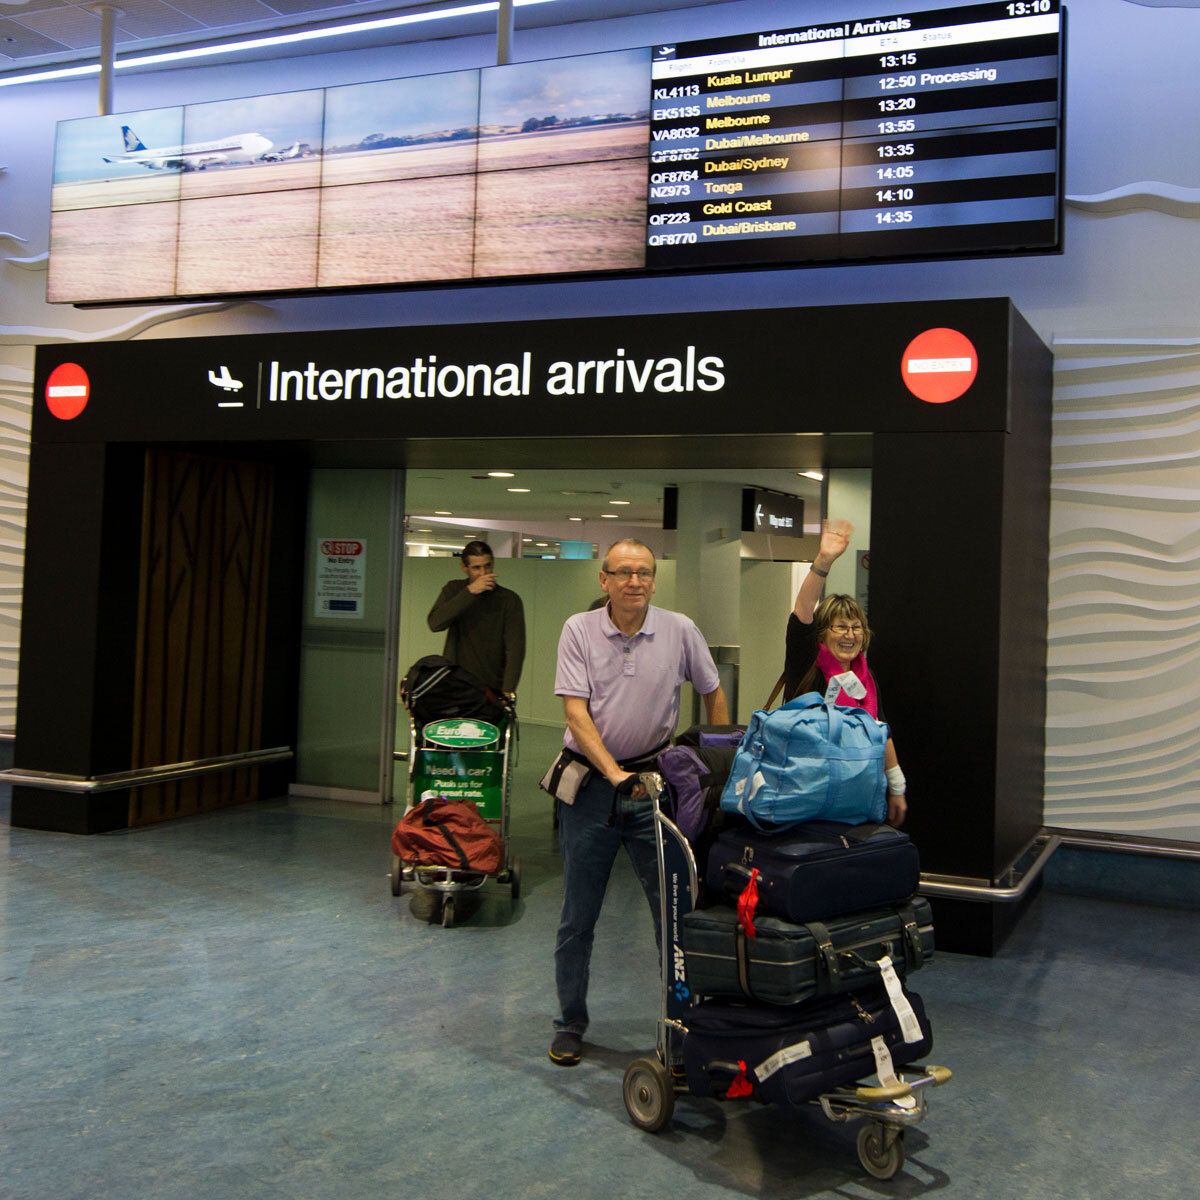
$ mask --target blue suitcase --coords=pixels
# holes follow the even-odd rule
[[[917,892],[920,872],[918,851],[905,833],[883,824],[852,825],[816,820],[775,835],[761,833],[743,824],[726,825],[709,849],[705,879],[707,903],[721,903],[740,894],[748,882],[752,867],[760,871],[757,883],[760,911],[799,923],[895,904]]]
[[[920,1040],[905,1042],[899,1019],[883,986],[787,1009],[711,1000],[696,1006],[684,1017],[687,1029],[682,1049],[689,1090],[693,1095],[723,1098],[736,1078],[749,1083],[755,1100],[789,1107],[802,1104],[830,1090],[871,1076],[877,1071],[871,1038],[880,1036],[887,1045],[894,1066],[900,1067],[925,1057],[932,1049],[932,1034],[920,995],[905,993],[920,1026]]]

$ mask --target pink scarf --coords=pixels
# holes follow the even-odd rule
[[[878,718],[878,706],[875,682],[867,664],[866,656],[861,652],[848,667],[843,666],[826,645],[822,644],[818,647],[817,664],[818,670],[823,674],[827,681],[849,669],[856,676],[866,689],[866,695],[860,700],[853,699],[843,690],[839,692],[835,704],[865,709],[872,717]]]

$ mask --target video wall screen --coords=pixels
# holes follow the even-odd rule
[[[1054,250],[1060,249],[1063,19],[1058,0],[1025,0],[789,28],[716,39],[60,122],[55,150],[48,295],[52,302],[95,303],[448,282]]]

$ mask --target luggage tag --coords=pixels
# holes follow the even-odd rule
[[[893,1009],[899,1021],[903,1039],[906,1044],[913,1044],[921,1041],[923,1035],[916,1014],[904,993],[899,979],[890,957],[886,956],[877,962]]]
[[[824,699],[827,704],[835,704],[840,693],[844,691],[851,699],[859,700],[865,697],[867,693],[864,685],[853,671],[847,671],[834,676],[829,679]]]
[[[884,1087],[898,1086],[902,1082],[895,1074],[893,1061],[885,1040],[880,1036],[876,1036],[871,1039],[871,1045],[875,1060],[877,1076]],[[892,1103],[904,1109],[911,1109],[916,1107],[917,1101],[915,1097],[911,1095],[896,1098]]]
[[[778,1071],[798,1061],[811,1057],[813,1052],[810,1041],[806,1040],[784,1048],[769,1057],[754,1069],[754,1074],[760,1083],[763,1083]]]

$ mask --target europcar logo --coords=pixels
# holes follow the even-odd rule
[[[45,398],[47,406],[52,415],[61,420],[72,420],[79,416],[86,406],[90,397],[90,379],[82,366],[71,361],[59,365],[49,375],[45,389]]]

